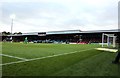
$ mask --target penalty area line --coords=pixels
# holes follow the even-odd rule
[[[60,54],[49,56],[37,58],[24,60],[22,61],[13,62],[1,64],[0,65],[1,66],[9,65],[14,64],[26,62],[38,60],[41,60],[42,59],[55,57],[65,55],[76,53],[87,51],[94,49],[94,48],[90,49],[78,51],[75,51],[67,53]]]
[[[25,60],[23,61],[27,60],[27,59],[19,57],[9,55],[5,54],[0,54],[2,56],[13,58],[20,59],[21,60]]]

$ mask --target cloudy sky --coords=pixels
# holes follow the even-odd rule
[[[0,5],[0,32],[5,31],[11,31],[11,20],[10,16],[11,14],[15,14],[16,18],[14,19],[13,28],[13,32],[37,32],[50,31],[69,30],[75,30],[77,29],[85,31],[88,30],[100,30],[113,29],[117,29],[118,27],[118,1],[120,0],[29,0],[23,1],[25,0],[17,0],[19,1],[13,0],[1,0]]]

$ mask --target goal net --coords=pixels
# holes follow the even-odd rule
[[[102,47],[106,47],[105,46],[109,48],[111,47],[115,48],[116,46],[116,36],[113,34],[107,34],[103,33],[102,36]]]

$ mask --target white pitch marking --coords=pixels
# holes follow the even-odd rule
[[[27,60],[27,59],[19,57],[9,55],[5,54],[0,54],[0,55],[8,57],[14,58],[22,60],[25,60],[23,61]]]
[[[106,51],[113,52],[117,52],[118,50],[119,49],[115,49],[103,48],[96,48],[97,50]]]
[[[73,52],[60,54],[49,56],[37,58],[25,60],[23,61],[12,62],[8,63],[0,64],[0,66],[8,65],[20,63],[25,62],[37,60],[48,58],[59,56],[71,54],[79,52],[84,52],[85,51],[92,50],[94,48],[90,49],[78,51],[75,51]]]

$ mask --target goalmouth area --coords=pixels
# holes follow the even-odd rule
[[[0,65],[1,67],[2,65],[2,73],[3,77],[6,76],[118,76],[119,74],[120,67],[119,64],[117,65],[111,63],[114,58],[115,58],[116,54],[117,53],[113,53],[96,50],[95,48],[100,48],[101,46],[102,45],[94,44],[56,44],[42,43],[36,44],[38,43],[30,43],[26,44],[20,43],[14,43],[3,42],[2,45],[2,50],[3,50],[0,56],[2,56],[2,62]]]

